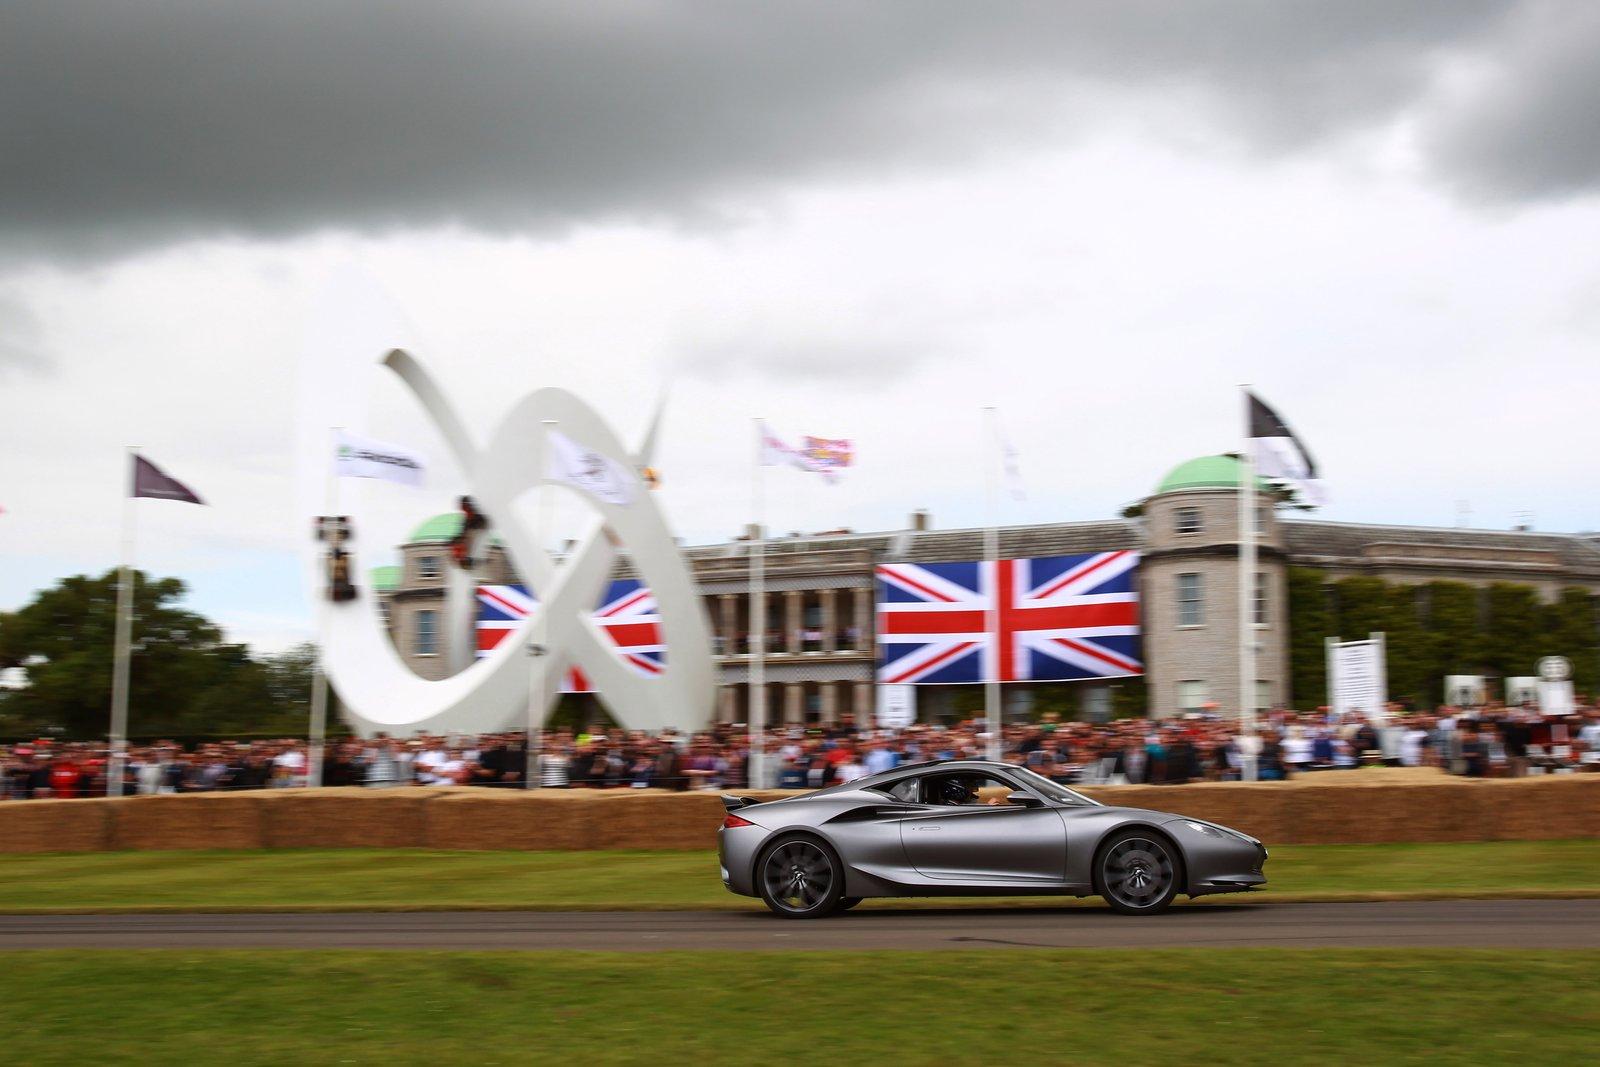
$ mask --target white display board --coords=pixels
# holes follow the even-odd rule
[[[1362,713],[1375,722],[1386,717],[1387,698],[1385,647],[1383,633],[1373,633],[1364,641],[1341,642],[1338,638],[1329,638],[1326,643],[1329,708],[1336,714]]]
[[[1546,681],[1539,682],[1539,703],[1541,713],[1547,716],[1565,716],[1573,714],[1575,710],[1573,683],[1568,680]]]
[[[1479,675],[1449,675],[1444,678],[1444,704],[1460,708],[1473,708],[1480,707],[1487,703],[1487,689],[1485,677]]]
[[[1540,702],[1540,678],[1532,676],[1512,676],[1504,679],[1505,703],[1508,707],[1521,707],[1525,705]]]
[[[881,684],[876,687],[877,700],[876,720],[878,727],[886,729],[902,729],[916,722],[916,686],[907,684]]]

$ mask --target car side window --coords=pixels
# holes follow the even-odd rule
[[[919,798],[919,791],[920,779],[913,776],[901,780],[895,783],[886,791],[890,796],[899,801],[909,803],[916,803]]]
[[[949,774],[930,776],[925,779],[924,802],[932,805],[951,806],[976,806],[1005,804],[1005,798],[1016,787],[1005,780],[979,772],[958,772]]]

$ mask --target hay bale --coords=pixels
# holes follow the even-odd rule
[[[1525,840],[1600,837],[1600,774],[1581,774],[1489,781],[1483,797],[1484,817],[1493,827],[1499,840]]]
[[[429,801],[425,825],[427,848],[463,850],[580,850],[597,848],[591,826],[595,805],[573,791],[549,789],[527,791],[483,788],[464,788],[449,791]]]
[[[347,788],[271,790],[260,793],[264,845],[270,848],[418,848],[426,846],[425,810],[436,790],[418,788],[377,789]]]
[[[105,799],[42,799],[0,803],[0,853],[90,852],[110,849],[110,809],[117,802]]]
[[[1292,790],[1287,798],[1293,831],[1284,843],[1313,844],[1404,842],[1440,842],[1495,839],[1493,820],[1484,809],[1484,782],[1455,780],[1431,785],[1369,786],[1356,791],[1336,786],[1305,786]]]
[[[261,792],[250,791],[237,793],[219,793],[151,795],[124,798],[110,805],[110,847],[117,849],[155,850],[206,849],[258,849],[264,846]]]
[[[718,793],[710,792],[661,793],[652,791],[618,792],[601,794],[596,800],[592,829],[597,843],[590,847],[617,849],[708,849],[716,847],[716,833],[725,815]]]

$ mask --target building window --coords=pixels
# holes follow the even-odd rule
[[[1177,683],[1177,696],[1180,710],[1186,712],[1192,712],[1201,710],[1206,702],[1206,686],[1203,680],[1185,680]]]
[[[1255,575],[1253,621],[1256,626],[1268,626],[1268,609],[1267,605],[1268,591],[1268,575],[1264,572],[1258,571]]]
[[[418,557],[418,576],[423,579],[434,579],[440,576],[439,556],[429,555]]]
[[[1256,683],[1256,692],[1255,711],[1260,712],[1265,711],[1271,707],[1270,692],[1270,685],[1268,681],[1258,679]]]
[[[1175,510],[1175,532],[1179,534],[1192,534],[1201,532],[1203,528],[1202,513],[1200,508],[1194,507],[1182,507]]]
[[[1192,572],[1177,574],[1178,627],[1193,627],[1203,625],[1203,596],[1201,574]]]
[[[1267,517],[1269,509],[1266,505],[1257,505],[1255,512],[1255,524],[1254,531],[1257,536],[1264,536],[1267,531],[1268,520]]]
[[[417,612],[416,617],[415,646],[415,654],[421,656],[432,656],[438,653],[437,640],[436,611],[425,609]]]

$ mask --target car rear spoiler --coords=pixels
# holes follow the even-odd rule
[[[746,797],[737,797],[727,794],[722,794],[720,799],[726,811],[731,813],[746,807],[760,803],[757,799]]]

